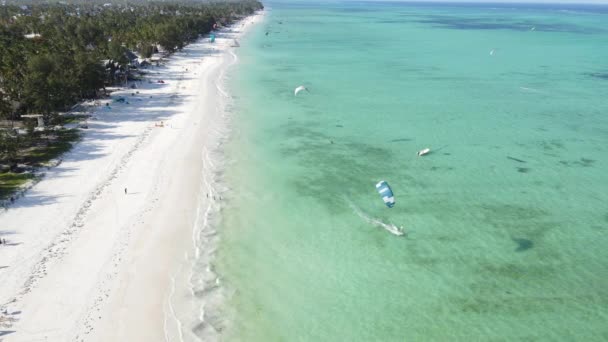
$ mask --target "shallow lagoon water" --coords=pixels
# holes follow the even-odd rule
[[[230,188],[223,205],[218,254],[215,265],[229,296],[224,309],[232,323],[225,333],[226,340],[257,341],[550,340],[608,340],[608,248],[608,100],[608,11],[600,7],[429,5],[373,3],[291,4],[270,2],[266,19],[240,44],[238,66],[231,71],[229,83],[234,100],[234,130],[226,151],[230,164],[223,178]],[[396,196],[397,205],[389,210],[373,188],[378,180],[388,180]],[[404,227],[408,237],[397,237],[359,217],[357,210],[374,219]],[[310,89],[294,98],[293,89],[302,84]],[[416,151],[430,146],[432,154],[417,158]]]

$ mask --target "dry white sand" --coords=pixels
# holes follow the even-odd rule
[[[195,242],[201,219],[200,208],[212,209],[220,204],[213,200],[215,175],[218,167],[218,148],[227,131],[229,119],[225,114],[226,98],[220,84],[226,69],[237,60],[231,43],[261,18],[257,14],[218,34],[215,44],[203,39],[169,58],[165,66],[150,68],[152,84],[145,81],[136,89],[117,91],[112,97],[124,96],[130,104],[111,103],[111,110],[98,108],[81,142],[64,156],[61,164],[49,170],[45,177],[5,212],[0,213],[0,235],[7,239],[8,245],[0,247],[0,341],[183,341],[196,340],[188,323],[177,319],[189,304],[194,312],[201,309],[188,302],[190,262],[195,256]],[[202,323],[201,328],[213,332],[212,325]],[[156,127],[162,121],[165,127]]]

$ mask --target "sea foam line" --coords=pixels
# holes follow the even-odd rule
[[[174,302],[169,304],[170,313],[165,312],[165,318],[175,320],[179,325],[181,340],[184,326],[189,326],[193,328],[187,335],[187,339],[204,340],[217,340],[224,329],[224,320],[217,320],[217,317],[207,314],[217,311],[224,301],[223,290],[219,277],[214,271],[212,263],[216,253],[218,238],[216,229],[218,222],[221,205],[221,194],[228,188],[221,183],[221,172],[226,166],[225,157],[223,153],[223,145],[231,133],[231,116],[228,110],[232,98],[228,92],[224,90],[225,74],[228,69],[238,61],[238,56],[230,49],[225,50],[232,56],[232,60],[221,66],[215,83],[217,91],[221,96],[216,97],[217,103],[218,120],[212,120],[216,127],[209,127],[210,141],[214,142],[211,148],[203,147],[201,152],[202,164],[202,174],[196,213],[192,231],[193,255],[188,257],[190,270],[188,279],[189,291],[192,296],[191,304],[198,307],[195,322],[181,322],[175,313]],[[176,278],[172,277],[172,291],[168,300],[172,302],[175,296],[176,288]],[[167,331],[164,338],[169,338]]]

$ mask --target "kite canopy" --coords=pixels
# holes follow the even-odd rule
[[[378,192],[381,196],[383,200],[387,207],[391,208],[395,205],[395,201],[393,193],[390,187],[386,181],[381,181],[376,184],[376,188]]]
[[[295,88],[294,92],[294,96],[297,96],[299,92],[303,91],[304,90],[308,91],[306,87],[302,85]]]

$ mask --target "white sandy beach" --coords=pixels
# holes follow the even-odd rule
[[[124,96],[130,104],[111,103],[111,111],[99,106],[79,143],[63,157],[60,165],[49,170],[43,179],[29,190],[8,209],[0,214],[0,235],[7,239],[7,245],[0,247],[0,341],[196,341],[189,322],[177,318],[201,310],[188,299],[192,294],[189,277],[192,259],[212,251],[195,251],[198,230],[204,227],[209,213],[219,208],[219,190],[214,184],[221,159],[218,149],[228,130],[229,117],[225,113],[226,98],[221,82],[227,68],[237,61],[231,43],[262,17],[258,14],[220,32],[214,44],[204,39],[171,56],[163,66],[149,68],[151,84],[145,81],[136,89],[126,89],[113,93],[112,97]],[[212,340],[218,338],[212,323],[203,322],[198,329]],[[165,127],[156,127],[162,121]]]

